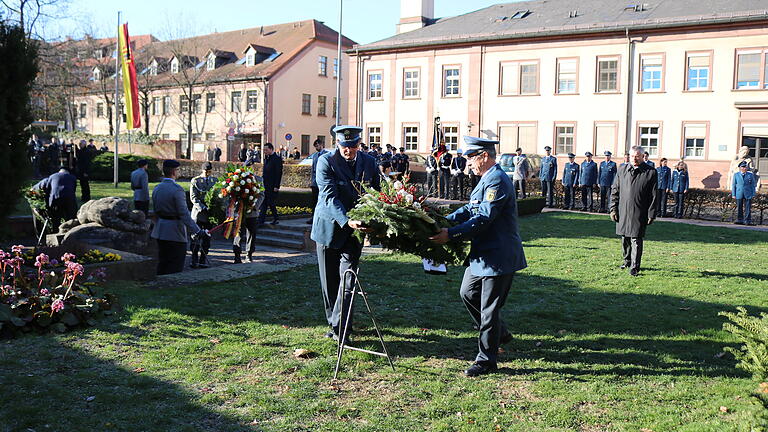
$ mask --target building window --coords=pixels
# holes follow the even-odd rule
[[[302,94],[302,104],[301,109],[302,114],[309,115],[311,115],[311,95],[309,94]]]
[[[161,111],[160,112],[161,108],[160,104],[161,102],[160,97],[153,97],[152,99],[151,114],[154,115],[159,115]]]
[[[93,71],[93,80],[96,81],[100,81],[102,78],[101,70],[97,68],[96,67]]]
[[[538,79],[538,60],[525,61],[505,62],[500,64],[500,78],[499,95],[533,95],[538,94],[539,90]]]
[[[87,112],[87,105],[83,103],[82,102],[79,106],[79,118],[83,119],[86,118]]]
[[[162,115],[164,116],[168,115],[169,112],[171,108],[171,97],[169,96],[164,96],[162,102]]]
[[[649,156],[654,157],[658,155],[658,151],[660,138],[660,125],[640,125],[639,130],[639,143],[649,154]]]
[[[619,60],[618,58],[598,58],[597,65],[597,83],[596,88],[597,93],[607,93],[618,92],[618,82]]]
[[[577,81],[578,71],[578,59],[572,58],[574,59],[557,59],[557,94],[576,94],[578,91]]]
[[[202,95],[200,94],[194,94],[193,97],[193,109],[194,113],[199,114],[201,111],[201,105]]]
[[[704,158],[707,135],[707,123],[701,124],[684,124],[684,154],[686,158]]]
[[[326,116],[326,96],[318,96],[318,116]]]
[[[231,94],[231,111],[234,112],[241,112],[241,107],[242,91],[233,91]]]
[[[153,61],[149,69],[149,75],[152,76],[156,76],[158,72],[158,65],[156,61]]]
[[[332,108],[332,115],[335,119],[337,115],[337,98],[335,97],[333,97]]]
[[[595,122],[594,139],[594,143],[593,154],[602,154],[606,150],[615,153],[616,151],[618,124],[618,122]]]
[[[104,103],[97,103],[96,109],[97,113],[97,117],[101,118],[104,117]]]
[[[419,98],[420,71],[419,69],[404,69],[404,75],[403,98]]]
[[[369,147],[374,144],[381,145],[381,126],[369,126],[368,129],[367,140]]]
[[[214,93],[207,93],[206,96],[206,113],[211,113],[215,111],[216,103],[216,94]]]
[[[383,81],[381,72],[369,72],[368,77],[368,99],[373,100],[378,100],[382,99],[382,85]]]
[[[573,153],[575,148],[575,124],[557,124],[555,128],[555,154],[562,154]]]
[[[246,111],[256,111],[258,106],[258,92],[255,90],[248,90],[246,93]]]
[[[179,98],[179,109],[180,113],[184,114],[188,112],[189,108],[188,97],[185,95],[180,95]]]
[[[663,75],[663,57],[659,55],[652,56],[641,56],[641,79],[640,83],[642,92],[661,92],[664,90]]]
[[[334,58],[333,67],[333,77],[336,78],[338,77],[338,71],[339,65],[338,58]]]
[[[450,151],[454,151],[458,149],[459,135],[459,126],[444,126],[443,131],[446,149]]]
[[[513,153],[518,147],[522,148],[524,153],[537,153],[537,123],[516,123],[499,126],[499,149],[501,153]]]
[[[162,134],[161,137],[162,140],[169,140],[170,138],[170,134],[166,133],[164,134]]]
[[[206,141],[214,141],[216,138],[216,134],[214,133],[206,133],[205,137]]]
[[[768,86],[761,86],[761,73],[763,58],[762,51],[737,52],[736,79],[736,89],[758,89],[762,87],[768,88]]]
[[[418,126],[403,126],[403,138],[404,146],[406,151],[418,151]]]
[[[694,54],[687,54],[686,59],[686,90],[695,91],[709,90],[711,87],[711,54],[707,53],[696,53]]]
[[[177,59],[175,58],[174,58],[171,63],[171,73],[174,74],[178,73],[179,71],[179,63]]]
[[[202,135],[198,133],[194,133],[196,134],[192,134],[192,140],[195,141],[201,141],[202,139]]]
[[[180,133],[179,136],[179,141],[184,142],[188,141],[187,140],[187,134],[185,133]]]
[[[210,55],[207,60],[206,67],[207,70],[210,71],[214,70],[216,66],[216,58],[214,55]]]
[[[445,97],[460,96],[460,68],[456,67],[444,67],[443,72],[443,96]]]
[[[255,55],[253,52],[249,52],[246,56],[246,66],[250,67],[255,65]]]
[[[319,56],[318,67],[318,74],[321,76],[327,76],[327,68],[328,58],[325,56]]]

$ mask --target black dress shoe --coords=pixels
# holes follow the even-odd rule
[[[620,269],[624,270],[625,269],[629,267],[629,264],[625,264],[627,263],[623,264],[620,267]]]
[[[335,333],[331,330],[330,330],[324,334],[324,337],[327,338],[332,339],[336,337]]]
[[[630,276],[637,277],[639,274],[639,270],[634,268],[629,271]]]
[[[486,374],[492,373],[497,371],[497,367],[494,365],[487,365],[476,363],[463,372],[468,377],[475,377]]]

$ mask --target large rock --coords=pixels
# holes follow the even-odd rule
[[[76,243],[103,246],[109,248],[141,254],[145,252],[149,243],[149,231],[143,233],[143,234],[118,230],[111,228],[105,227],[97,223],[92,222],[75,226],[65,234],[62,244]]]
[[[146,233],[149,229],[150,223],[146,218],[143,212],[131,209],[130,203],[125,199],[114,197],[107,197],[96,200],[91,200],[84,204],[78,211],[77,218],[80,224],[97,223],[105,227],[121,231],[125,231],[140,234]]]
[[[125,199],[114,197],[108,197],[89,201],[78,210],[77,219],[67,221],[60,226],[59,234],[64,236],[61,244],[65,245],[73,242],[103,246],[114,249],[139,253],[144,253],[148,247],[151,221],[147,220],[143,212],[132,210],[129,202]]]

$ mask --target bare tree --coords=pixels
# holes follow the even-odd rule
[[[37,32],[36,28],[41,21],[45,21],[57,18],[66,10],[69,0],[0,0],[0,4],[7,10],[9,16],[5,18],[18,23],[25,31],[27,38],[44,39],[41,34]]]

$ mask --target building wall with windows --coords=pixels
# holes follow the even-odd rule
[[[600,156],[609,149],[618,160],[630,145],[644,144],[656,165],[661,157],[669,158],[671,167],[683,157],[688,164],[695,187],[727,188],[729,164],[743,144],[753,147],[753,156],[763,152],[759,168],[768,173],[768,32],[763,21],[750,24],[692,27],[631,34],[633,56],[629,58],[630,45],[625,34],[531,39],[460,46],[438,45],[367,51],[352,59],[352,70],[362,74],[350,88],[350,118],[381,128],[381,142],[404,146],[407,127],[418,126],[418,146],[409,142],[409,151],[425,153],[431,148],[433,117],[440,116],[443,127],[460,135],[481,135],[500,139],[500,152],[513,152],[518,145],[527,153],[542,153],[548,144],[563,161],[570,150],[581,160],[586,150]],[[420,70],[418,98],[404,96],[404,73],[411,69]],[[382,73],[381,98],[369,98],[369,73]]]

